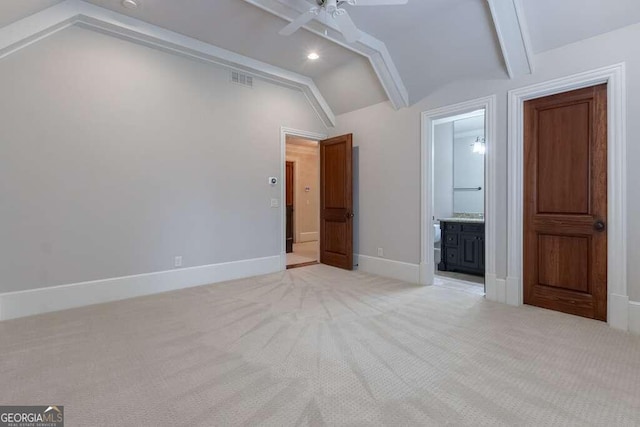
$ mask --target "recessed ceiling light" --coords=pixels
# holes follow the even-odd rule
[[[138,7],[138,3],[134,0],[123,0],[122,3],[122,5],[126,8],[131,9],[135,9]]]
[[[316,52],[312,52],[308,54],[307,58],[311,60],[316,60],[320,58],[319,54],[316,53]]]

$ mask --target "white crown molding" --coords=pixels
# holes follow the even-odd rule
[[[302,91],[327,127],[335,127],[335,116],[311,78],[265,63],[162,28],[128,16],[79,0],[65,0],[65,1],[0,29],[0,58],[5,57],[25,47],[72,25],[78,25],[94,29],[168,52],[194,58],[229,68],[240,70],[266,80]]]
[[[534,73],[533,58],[533,54],[530,41],[529,34],[523,9],[521,4],[521,0],[487,0],[491,13],[507,71],[510,78],[514,78],[525,75]]]
[[[368,58],[381,84],[394,108],[398,109],[409,106],[409,99],[408,92],[385,44],[369,34],[362,32],[362,37],[358,42],[351,44],[345,42],[336,24],[330,21],[319,22],[315,20],[303,27],[309,31],[363,56]],[[295,19],[299,14],[307,11],[313,5],[304,0],[243,0],[246,2],[288,21]]]
[[[626,68],[624,63],[614,65],[512,90],[508,93],[509,163],[508,173],[509,193],[508,216],[509,233],[508,238],[508,256],[507,299],[509,304],[518,305],[523,304],[523,199],[524,147],[524,103],[529,100],[604,83],[608,84],[608,257],[607,279],[608,293],[608,322],[611,327],[624,330],[629,330],[629,303],[627,283],[627,206],[626,199],[627,191],[626,154],[627,150],[626,129]]]

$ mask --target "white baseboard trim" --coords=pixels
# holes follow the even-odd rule
[[[354,264],[358,264],[358,270],[368,273],[416,284],[420,283],[420,265],[408,263],[387,259],[357,254],[354,254]]]
[[[421,262],[418,267],[419,267],[419,284],[426,286],[431,286],[434,284],[435,278],[437,271],[437,267],[435,263],[431,262]]]
[[[519,306],[523,304],[523,300],[521,292],[522,286],[520,279],[512,277],[507,277],[504,286],[503,290],[501,295],[504,300],[500,301],[510,305]]]
[[[612,293],[608,297],[608,317],[607,321],[610,327],[620,330],[629,331],[629,312],[630,304],[628,296],[625,296]]]
[[[518,286],[511,283],[514,280],[499,278],[494,274],[485,274],[486,291],[485,296],[487,300],[488,300],[505,304],[515,305],[519,305],[513,297],[510,297],[510,293],[509,289]]]
[[[93,281],[0,294],[0,321],[66,309],[170,291],[214,283],[277,272],[281,270],[281,256],[268,257],[230,262],[144,274]]]
[[[640,302],[629,301],[629,308],[628,317],[629,331],[634,334],[640,335]]]
[[[319,232],[301,232],[300,234],[299,232],[299,237],[298,242],[302,243],[305,242],[314,241],[318,241],[319,239]]]
[[[497,301],[497,294],[498,296],[497,288],[498,284],[497,283],[498,279],[496,275],[489,273],[485,273],[485,299],[492,301]]]

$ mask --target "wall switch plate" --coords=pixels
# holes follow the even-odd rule
[[[271,199],[271,204],[270,204],[272,208],[276,208],[279,207],[279,199]]]
[[[378,248],[377,251],[377,253],[379,257],[383,257],[384,255],[384,253],[383,248]]]
[[[176,256],[174,259],[174,268],[175,266],[177,268],[182,267],[183,259],[182,261],[182,256]]]

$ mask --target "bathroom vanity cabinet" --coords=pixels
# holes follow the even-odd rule
[[[438,270],[443,271],[451,271],[483,276],[485,273],[485,228],[484,221],[480,220],[466,219],[452,219],[440,219],[441,237],[441,260],[438,266]]]

